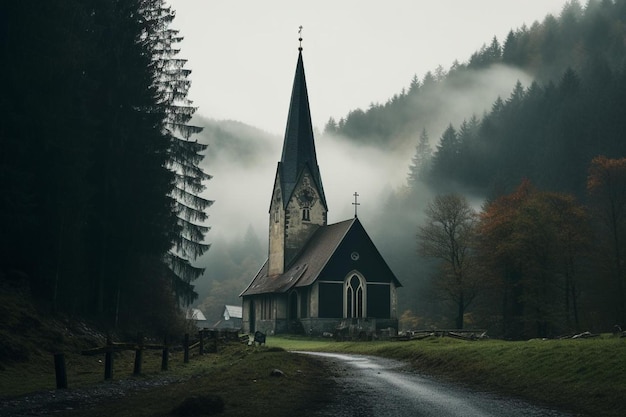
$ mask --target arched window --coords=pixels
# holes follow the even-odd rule
[[[345,294],[344,314],[346,318],[358,318],[367,317],[366,313],[365,296],[366,287],[365,280],[359,275],[355,273],[351,273],[347,278],[345,282],[345,287],[344,296]]]

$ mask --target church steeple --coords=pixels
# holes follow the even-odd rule
[[[279,166],[281,185],[285,207],[292,196],[297,183],[303,171],[307,167],[319,191],[322,204],[327,207],[317,160],[308,96],[302,53],[302,48],[300,47],[291,98],[281,158]]]
[[[282,274],[320,226],[325,226],[327,221],[327,205],[317,160],[314,139],[302,53],[302,48],[300,45],[289,110],[281,158],[278,164],[270,209],[270,218],[268,276],[275,276]]]

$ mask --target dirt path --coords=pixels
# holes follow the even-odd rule
[[[502,417],[571,417],[572,415],[557,410],[541,407],[516,399],[502,397],[492,393],[474,391],[419,375],[409,370],[405,363],[383,358],[357,355],[311,352],[299,352],[308,355],[324,358],[335,371],[335,379],[339,388],[336,392],[334,401],[315,415],[319,417],[354,417],[384,416],[405,417]]]

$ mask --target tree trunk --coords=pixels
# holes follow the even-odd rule
[[[459,329],[463,329],[465,303],[464,305],[464,294],[465,293],[461,292],[458,303],[458,309],[456,321],[456,328]]]

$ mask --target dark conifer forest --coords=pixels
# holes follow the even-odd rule
[[[111,327],[138,328],[143,331],[161,331],[177,321],[180,306],[194,301],[197,296],[192,282],[203,273],[192,262],[209,248],[204,241],[206,210],[212,203],[199,195],[209,177],[199,166],[205,146],[192,137],[202,129],[188,124],[195,110],[186,98],[190,84],[184,59],[178,58],[179,33],[170,26],[175,16],[163,0],[85,1],[44,2],[29,0],[3,3],[0,9],[0,71],[4,86],[0,95],[0,276],[3,285],[28,286],[43,311],[91,318]]]

